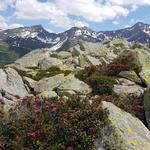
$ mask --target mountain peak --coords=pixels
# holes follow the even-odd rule
[[[72,31],[81,30],[85,30],[95,32],[93,31],[88,27],[86,26],[81,27],[75,26],[73,27],[72,27],[68,30],[66,31]]]
[[[149,26],[149,25],[142,22],[138,22],[132,27],[138,27]]]
[[[32,26],[31,27],[31,28],[38,29],[43,29],[43,26],[41,25],[34,25]]]

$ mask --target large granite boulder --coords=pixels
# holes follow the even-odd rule
[[[148,70],[142,70],[139,74],[143,82],[148,86],[150,86],[150,69]]]
[[[44,78],[37,82],[35,85],[34,91],[37,93],[41,93],[45,91],[51,91],[58,87],[62,82],[64,82],[65,79],[64,74],[61,74],[47,78]]]
[[[121,71],[119,74],[119,76],[130,80],[136,83],[141,84],[142,84],[142,81],[141,80],[135,72],[136,71]]]
[[[17,104],[22,100],[20,99],[24,97],[29,94],[28,93],[26,88],[21,77],[14,69],[10,68],[5,68],[7,69],[0,69],[0,118],[8,118],[9,116],[9,112],[10,110],[15,108]]]
[[[63,64],[61,60],[53,57],[48,57],[50,58],[45,58],[41,61],[39,63],[39,68],[42,70],[47,70],[53,67],[55,67],[59,66]]]
[[[99,59],[96,58],[89,55],[79,55],[79,63],[80,67],[85,67],[91,65],[98,65],[102,64]]]
[[[13,95],[18,95],[16,96],[22,97],[26,96],[28,93],[24,85],[22,78],[14,69],[10,68],[8,68],[4,69],[5,70],[0,69],[0,89],[9,93]]]
[[[113,104],[109,102],[102,102],[103,106],[103,108],[106,108],[109,112],[108,119],[105,124],[101,131],[98,138],[95,143],[95,149],[98,150],[139,150],[149,150],[150,146],[150,132],[138,118],[134,117],[130,114],[124,111],[117,107]]]
[[[58,93],[70,93],[71,91],[76,92],[83,94],[87,94],[91,93],[92,90],[91,89],[87,84],[82,81],[81,81],[77,79],[73,77],[75,76],[70,77],[72,76],[70,76],[66,77],[66,80],[61,84],[60,85],[57,90],[58,90]]]
[[[83,68],[90,65],[90,63],[87,59],[86,55],[79,55],[78,60],[79,58],[79,66]]]
[[[47,49],[37,49],[39,50],[35,50],[27,54],[21,58],[15,61],[15,64],[20,66],[23,67],[37,67],[39,62],[40,61],[44,59],[45,58],[51,57],[50,56],[50,51]]]

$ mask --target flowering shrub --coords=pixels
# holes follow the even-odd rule
[[[101,99],[97,98],[91,100],[85,99],[81,99],[80,96],[75,96],[75,99],[65,99],[67,100],[60,99],[48,100],[36,99],[32,102],[29,108],[31,114],[25,117],[18,120],[14,120],[14,121],[8,124],[2,124],[0,127],[0,149],[5,150],[65,150],[92,150],[93,148],[94,142],[97,137],[100,130],[104,123],[107,118],[107,111],[102,109],[101,104]]]
[[[141,65],[138,59],[138,56],[136,52],[126,51],[128,50],[126,50],[110,63],[111,64],[106,65],[105,73],[108,75],[115,75],[115,76],[119,74],[121,71],[128,70],[134,70],[135,72],[139,72],[141,69]]]

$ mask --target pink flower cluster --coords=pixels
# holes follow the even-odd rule
[[[55,107],[54,106],[51,110],[52,113],[56,113],[57,112],[57,108]]]
[[[66,150],[74,150],[73,147],[68,147],[68,149]]]
[[[3,150],[4,150],[5,146],[5,143],[2,141],[0,141],[0,149]]]
[[[15,140],[19,142],[21,139],[22,138],[18,135],[16,135]]]
[[[36,131],[32,131],[27,133],[28,137],[35,138],[39,136],[40,135],[40,131],[38,130]]]
[[[32,105],[32,107],[33,111],[37,114],[41,114],[44,110],[45,107],[46,110],[49,109],[51,110],[51,113],[56,113],[57,112],[57,108],[55,104],[50,101],[45,101],[41,99],[36,99]],[[61,102],[61,105],[64,106],[64,102]]]
[[[33,107],[32,108],[34,112],[38,114],[42,113],[42,109],[37,107],[35,104],[31,106]]]
[[[44,103],[44,100],[40,99],[36,99],[35,102],[36,104],[40,104]]]
[[[90,127],[89,130],[89,132],[93,134],[96,133],[96,128],[94,127]]]
[[[134,110],[139,111],[144,111],[144,106],[139,104],[135,104],[133,107],[134,107]]]

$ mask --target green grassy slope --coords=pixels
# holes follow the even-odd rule
[[[19,55],[14,51],[12,51],[10,50],[8,45],[4,42],[1,42],[0,40],[0,65],[12,63],[14,61],[19,58]]]

